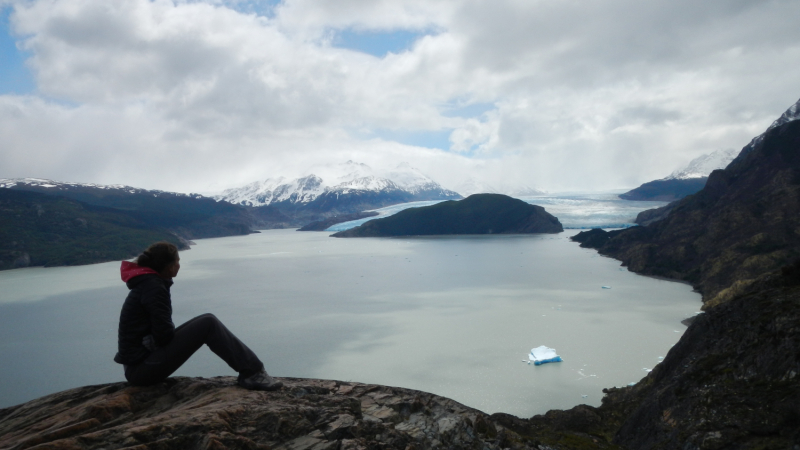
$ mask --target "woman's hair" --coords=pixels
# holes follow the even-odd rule
[[[168,266],[178,260],[178,248],[173,244],[165,241],[161,241],[151,245],[138,256],[135,261],[139,266],[148,267],[160,273]]]

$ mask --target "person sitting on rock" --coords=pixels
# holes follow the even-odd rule
[[[282,387],[283,383],[268,375],[257,356],[212,314],[203,314],[192,319],[176,328],[173,323],[170,288],[180,268],[177,246],[167,242],[158,242],[150,246],[132,262],[123,261],[121,265],[121,277],[130,291],[122,307],[118,331],[118,351],[113,360],[123,365],[125,378],[133,385],[141,386],[156,384],[167,378],[204,344],[238,373],[238,385],[248,389],[272,391]]]

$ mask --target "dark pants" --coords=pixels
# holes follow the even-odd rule
[[[170,343],[164,347],[159,347],[142,362],[134,366],[125,366],[125,377],[131,384],[143,386],[155,384],[165,379],[179,368],[193,354],[205,343],[210,349],[243,377],[247,377],[258,372],[263,369],[263,364],[254,353],[231,332],[212,314],[203,314],[192,319],[176,328],[174,337]]]

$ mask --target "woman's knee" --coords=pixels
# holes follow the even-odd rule
[[[192,320],[200,320],[200,321],[217,323],[221,322],[219,320],[214,314],[210,313],[206,313],[196,317],[196,318]]]
[[[196,319],[201,323],[203,327],[209,329],[209,330],[217,328],[223,324],[221,322],[214,314],[208,313],[200,315]]]

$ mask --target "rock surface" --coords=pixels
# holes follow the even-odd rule
[[[151,387],[134,387],[121,383],[82,387],[54,394],[17,406],[0,410],[0,448],[5,449],[270,449],[292,450],[361,449],[474,449],[535,448],[538,443],[524,438],[498,424],[488,415],[445,398],[414,390],[356,383],[323,380],[282,378],[286,387],[276,392],[250,391],[237,387],[233,377],[218,377],[209,379],[176,377]],[[598,449],[592,438],[578,434],[569,439],[578,442],[586,441]]]
[[[475,194],[461,201],[447,201],[426,207],[410,208],[388,217],[369,221],[358,227],[333,234],[332,237],[371,237],[478,234],[558,233],[564,230],[557,218],[548,213],[540,206],[529,204],[523,201],[499,194]]]

